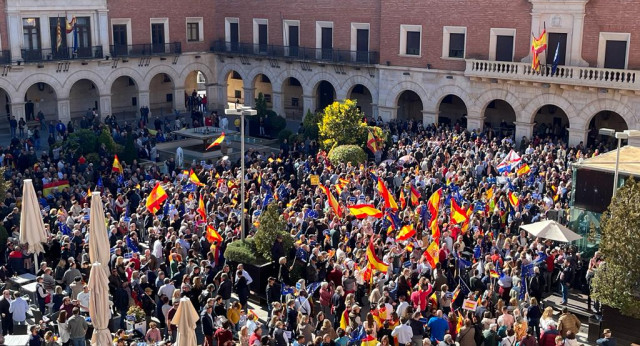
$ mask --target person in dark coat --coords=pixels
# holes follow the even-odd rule
[[[248,300],[249,292],[249,287],[246,279],[243,275],[243,271],[238,269],[237,274],[238,279],[235,283],[235,291],[238,296],[238,299],[241,304],[243,308],[246,308]]]
[[[214,306],[206,305],[201,315],[200,320],[201,318],[202,331],[205,338],[203,346],[213,346],[213,334],[215,333],[214,322],[212,312]]]
[[[2,335],[5,336],[8,334],[13,334],[13,317],[10,311],[10,290],[3,290],[3,296],[0,300],[0,308],[2,331]]]
[[[268,284],[266,288],[266,295],[267,305],[268,317],[271,317],[272,305],[275,302],[279,302],[281,299],[281,291],[279,285],[276,284],[276,279],[273,277],[268,277]]]
[[[233,286],[232,286],[231,282],[228,277],[227,273],[223,273],[221,276],[221,281],[220,286],[218,290],[218,293],[222,298],[224,302],[225,309],[229,309],[231,295]]]

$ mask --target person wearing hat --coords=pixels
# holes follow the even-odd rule
[[[615,346],[616,344],[616,339],[612,337],[611,329],[607,328],[603,330],[603,338],[598,339],[595,343],[599,346]]]
[[[156,310],[157,306],[155,300],[153,296],[153,289],[150,287],[146,287],[144,291],[144,293],[141,298],[142,309],[144,310],[146,315],[147,321],[148,322]]]

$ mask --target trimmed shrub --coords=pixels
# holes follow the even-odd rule
[[[291,142],[291,140],[290,139],[293,134],[290,130],[285,128],[278,133],[277,138],[280,144],[281,143],[285,140],[284,139],[290,140],[289,141],[290,144]]]
[[[272,111],[267,111],[268,115],[265,121],[265,130],[269,133],[274,134],[278,134],[281,130],[286,129],[287,123],[285,118],[278,115]]]
[[[286,224],[280,212],[276,203],[270,203],[260,216],[258,229],[254,237],[255,241],[256,249],[259,255],[263,257],[269,261],[276,260],[271,258],[271,250],[273,245],[276,240],[277,235],[282,235],[283,239],[284,253],[288,253],[289,249],[293,246],[293,239],[290,234],[286,230]]]
[[[329,152],[328,157],[330,161],[333,165],[350,162],[352,165],[356,166],[362,163],[366,162],[367,158],[366,154],[362,148],[356,145],[342,145],[334,148]]]
[[[233,262],[250,264],[255,265],[259,265],[269,262],[263,258],[258,253],[256,249],[255,238],[247,238],[244,240],[237,240],[232,242],[227,245],[224,255],[225,259]]]

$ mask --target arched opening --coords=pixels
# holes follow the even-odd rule
[[[569,126],[569,120],[564,110],[554,105],[543,105],[538,111],[534,119],[533,134],[543,138],[550,137],[555,140],[560,139],[566,140],[568,137],[568,133],[567,129]]]
[[[413,91],[407,90],[402,92],[398,98],[397,105],[397,116],[398,120],[406,120],[423,121],[423,116],[422,112],[423,110],[423,104],[421,99],[419,95]]]
[[[592,117],[589,124],[588,140],[587,145],[590,146],[598,145],[599,143],[612,144],[616,140],[612,137],[599,135],[599,130],[603,128],[607,128],[615,130],[617,132],[628,130],[628,126],[625,120],[616,112],[604,110],[599,112]]]
[[[466,123],[467,108],[463,100],[459,97],[453,94],[449,94],[444,97],[441,102],[439,106],[438,123],[445,125],[452,125],[458,123],[464,127]]]
[[[267,109],[273,109],[272,96],[273,91],[271,81],[267,76],[263,74],[258,74],[255,78],[253,82],[254,92],[254,98],[257,100],[261,92],[266,102]]]
[[[112,112],[118,119],[122,119],[135,117],[139,108],[140,108],[138,97],[138,87],[133,78],[126,76],[121,76],[114,81],[111,87],[111,94]]]
[[[485,109],[484,118],[485,126],[491,128],[495,133],[504,137],[507,136],[511,136],[515,130],[516,115],[512,106],[504,100],[497,99],[490,102]]]
[[[357,106],[360,110],[368,119],[373,116],[372,107],[373,100],[372,99],[372,94],[368,88],[361,84],[356,84],[352,89],[349,95],[349,98],[357,101]]]
[[[318,85],[316,90],[317,106],[317,110],[322,110],[335,101],[335,89],[331,83],[323,80]]]
[[[43,82],[39,82],[30,86],[24,96],[25,108],[25,119],[33,119],[41,111],[47,120],[54,119],[58,119],[57,93],[51,85]]]
[[[227,76],[227,102],[230,104],[228,108],[235,108],[235,104],[243,105],[244,103],[243,80],[239,73],[235,71],[230,71]]]
[[[11,102],[9,94],[4,90],[5,89],[0,88],[0,119],[2,119],[2,116],[6,117],[8,120],[11,112],[10,106]],[[27,118],[30,120],[34,120],[35,118],[35,113],[33,113],[34,118]],[[25,114],[27,114],[26,111]]]
[[[282,101],[286,119],[298,120],[302,119],[304,115],[303,93],[303,89],[299,80],[293,77],[285,79],[282,86]]]
[[[151,110],[151,114],[155,116],[163,116],[167,114],[172,114],[174,107],[174,82],[168,74],[160,73],[152,77],[149,88],[149,109]]]
[[[71,87],[69,95],[70,115],[72,120],[78,120],[84,117],[85,115],[92,116],[93,112],[99,113],[99,92],[95,83],[87,79],[82,79],[75,82]]]
[[[186,78],[184,86],[185,87],[185,91],[188,95],[185,98],[185,108],[190,111],[194,109],[201,111],[205,110],[206,105],[202,100],[209,102],[206,99],[206,77],[200,70],[196,70],[189,73]]]

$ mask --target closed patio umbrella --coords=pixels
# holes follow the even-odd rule
[[[28,252],[34,254],[36,272],[38,269],[37,253],[38,254],[44,251],[42,243],[46,243],[48,239],[47,233],[44,226],[43,219],[35,190],[31,179],[27,179],[23,181],[22,209],[20,217],[20,244],[28,244]]]
[[[99,191],[92,192],[90,216],[89,241],[89,255],[91,263],[95,263],[97,262],[102,264],[102,268],[107,276],[108,278],[110,255],[110,248],[105,223],[105,217],[102,200]]]
[[[561,242],[569,242],[581,239],[583,237],[575,233],[565,226],[556,222],[552,220],[546,220],[526,225],[520,227],[533,236],[556,241]]]
[[[177,338],[174,346],[189,346],[196,345],[197,343],[195,331],[196,326],[199,316],[189,298],[181,298],[179,306],[170,324],[177,325]]]
[[[94,330],[91,341],[91,345],[99,346],[111,344],[111,334],[108,327],[110,316],[109,298],[108,283],[108,279],[101,263],[93,263],[88,284],[90,291],[89,312]]]

